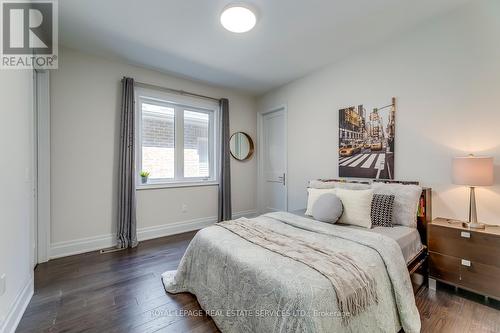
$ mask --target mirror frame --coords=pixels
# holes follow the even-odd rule
[[[229,144],[234,136],[241,133],[242,134],[248,139],[249,143],[249,151],[246,157],[242,159],[237,158],[233,153],[231,150],[231,147],[229,150],[231,155],[235,160],[240,161],[246,161],[250,159],[253,156],[254,152],[254,144],[252,139],[247,133],[241,131],[235,132],[234,132],[231,136],[229,140]]]

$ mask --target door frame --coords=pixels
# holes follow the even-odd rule
[[[36,254],[35,263],[42,263],[48,261],[50,257],[51,211],[51,151],[50,147],[51,143],[50,134],[50,73],[46,70],[36,70],[34,77],[35,110],[34,111],[35,116],[34,143],[36,151],[34,154],[35,162],[34,176],[35,201],[36,199],[35,223],[36,239],[34,253]]]
[[[263,140],[263,130],[264,116],[272,112],[283,111],[284,115],[284,132],[285,138],[284,142],[285,146],[285,176],[286,174],[285,183],[285,211],[288,211],[288,186],[289,182],[288,167],[288,109],[287,104],[282,104],[277,106],[257,113],[257,149],[258,153],[257,156],[258,170],[257,193],[257,208],[259,213],[264,213],[264,188],[263,184],[264,180],[263,164],[264,158],[262,146]]]
[[[31,126],[31,198],[32,202],[31,221],[31,228],[30,232],[31,242],[31,267],[34,269],[38,263],[38,108],[37,101],[38,97],[37,90],[37,74],[35,68],[32,71],[32,103]]]

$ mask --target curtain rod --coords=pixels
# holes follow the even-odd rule
[[[188,92],[187,91],[170,88],[154,85],[152,84],[135,81],[135,85],[140,86],[147,88],[149,88],[166,91],[188,96],[212,100],[219,102],[221,100],[218,98],[216,98],[199,94]]]

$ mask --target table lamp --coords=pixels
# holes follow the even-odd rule
[[[485,226],[477,221],[477,213],[475,195],[475,187],[482,186],[489,186],[493,185],[494,178],[493,173],[493,157],[482,157],[471,155],[464,157],[456,157],[453,161],[453,183],[459,185],[465,185],[470,187],[469,219],[469,228],[483,229]]]

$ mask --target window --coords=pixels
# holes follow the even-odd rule
[[[141,105],[142,113],[142,122],[141,127],[142,133],[141,137],[142,145],[142,165],[140,169],[148,171],[150,174],[149,179],[174,179],[175,173],[175,109],[166,105],[162,105],[153,101],[143,100]]]
[[[184,140],[184,177],[209,177],[209,142],[210,120],[209,114],[190,110],[184,110],[184,124],[183,128]]]
[[[194,99],[143,89],[136,89],[137,124],[137,167],[138,187],[161,186],[172,186],[198,184],[210,184],[216,182],[216,120],[218,113],[218,103]],[[140,174],[141,170],[149,173],[147,183],[143,184]]]

